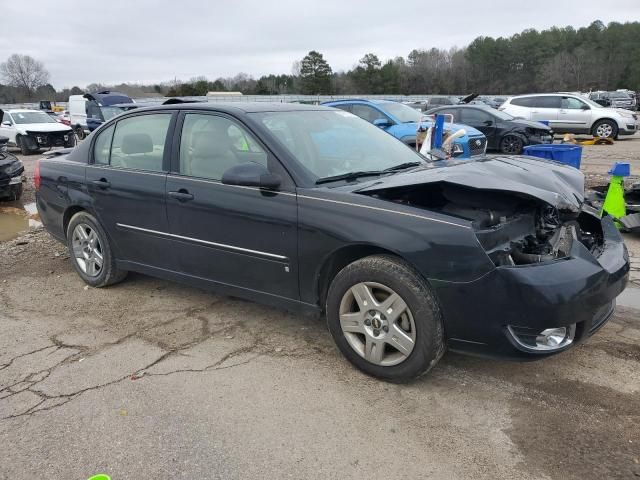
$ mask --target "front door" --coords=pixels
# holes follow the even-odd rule
[[[488,112],[478,108],[469,107],[469,108],[460,108],[461,118],[461,123],[472,127],[482,132],[487,137],[487,144],[489,149],[495,149],[499,147],[496,144],[496,118]]]
[[[239,121],[225,115],[192,112],[183,114],[178,122],[181,127],[179,145],[174,148],[172,159],[172,170],[167,179],[167,212],[170,231],[176,247],[181,272],[224,285],[273,296],[298,299],[297,231],[297,200],[293,184],[279,163]],[[284,179],[281,189],[276,192],[249,187],[227,185],[220,183],[223,173],[233,166],[246,162],[259,162]]]
[[[558,113],[558,121],[555,127],[558,131],[579,132],[589,132],[589,127],[591,123],[592,111],[589,105],[581,100],[573,97],[561,97],[561,107]]]
[[[95,212],[99,220],[112,237],[118,259],[138,264],[165,269],[173,269],[175,265],[169,251],[171,246],[167,236],[169,230],[166,215],[165,188],[169,159],[169,133],[173,115],[169,113],[140,114],[124,118],[99,133],[93,143],[92,161],[86,169],[87,188],[93,200]]]

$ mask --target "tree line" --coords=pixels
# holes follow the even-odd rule
[[[586,27],[576,29],[572,27],[554,27],[541,31],[529,29],[509,37],[478,37],[464,48],[438,49],[414,49],[405,57],[401,56],[383,61],[374,53],[365,53],[351,70],[335,72],[320,51],[311,51],[302,59],[294,62],[291,74],[268,74],[256,79],[245,73],[213,80],[198,76],[185,82],[176,80],[152,85],[123,84],[114,86],[91,84],[84,90],[93,91],[103,88],[117,89],[134,97],[157,96],[199,96],[211,91],[238,91],[244,94],[268,95],[281,94],[406,94],[446,94],[475,92],[493,94],[510,94],[557,91],[613,90],[619,88],[640,89],[640,22],[612,23],[606,25],[599,20]],[[78,86],[58,92],[48,83],[49,76],[43,64],[27,56],[13,55],[0,68],[0,75],[7,85],[0,85],[0,103],[14,103],[35,99],[66,100],[69,94],[83,92]]]

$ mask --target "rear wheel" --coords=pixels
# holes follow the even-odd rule
[[[503,137],[500,143],[500,151],[505,154],[513,154],[518,155],[522,154],[523,150],[524,144],[521,138],[517,136],[513,135],[507,135]]]
[[[401,260],[390,256],[381,255],[363,258],[349,265],[337,274],[329,289],[326,305],[327,318],[329,329],[338,347],[346,358],[365,373],[394,382],[401,382],[409,380],[427,372],[436,364],[445,351],[441,315],[436,301],[427,283],[409,266]]]
[[[592,129],[592,134],[594,137],[609,138],[614,139],[618,137],[618,126],[613,121],[609,120],[603,120],[596,122]]]
[[[85,283],[94,287],[102,287],[119,282],[126,277],[127,272],[120,270],[116,267],[116,261],[106,233],[95,217],[84,211],[76,213],[71,219],[67,229],[67,244],[74,267]]]

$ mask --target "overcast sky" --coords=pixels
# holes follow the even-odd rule
[[[478,36],[508,36],[527,28],[543,29],[555,25],[586,26],[595,20],[624,22],[640,20],[640,2],[636,0],[609,0],[603,3],[595,0],[463,0],[437,3],[449,9],[434,14],[434,0],[377,1],[343,0],[304,1],[300,0],[171,1],[163,0],[111,0],[107,2],[82,2],[66,0],[3,0],[0,34],[0,62],[13,53],[28,54],[42,61],[51,74],[51,82],[57,88],[86,85],[93,82],[108,84],[123,82],[158,82],[204,75],[211,79],[245,72],[257,77],[266,73],[290,73],[293,61],[301,59],[309,50],[320,50],[335,71],[350,69],[366,52],[374,52],[383,60],[400,55],[405,57],[413,48],[464,46]]]

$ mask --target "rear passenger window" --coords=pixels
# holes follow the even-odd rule
[[[561,108],[561,97],[553,96],[542,96],[538,97],[533,97],[534,101],[532,106],[539,108]]]
[[[225,172],[232,167],[243,163],[252,162],[268,166],[267,154],[253,137],[245,128],[233,121],[221,116],[201,114],[186,114],[182,130],[180,146],[180,174],[216,180],[220,180]]]
[[[532,105],[532,97],[524,97],[522,98],[518,98],[511,100],[511,104],[513,105],[525,107],[531,107]]]
[[[112,139],[115,126],[112,125],[106,129],[100,132],[94,144],[94,164],[99,164],[104,165],[109,164],[109,160],[111,144]]]
[[[164,150],[171,114],[162,113],[136,116],[124,119],[117,122],[111,148],[110,162],[111,166],[151,171],[163,171],[163,160]]]

